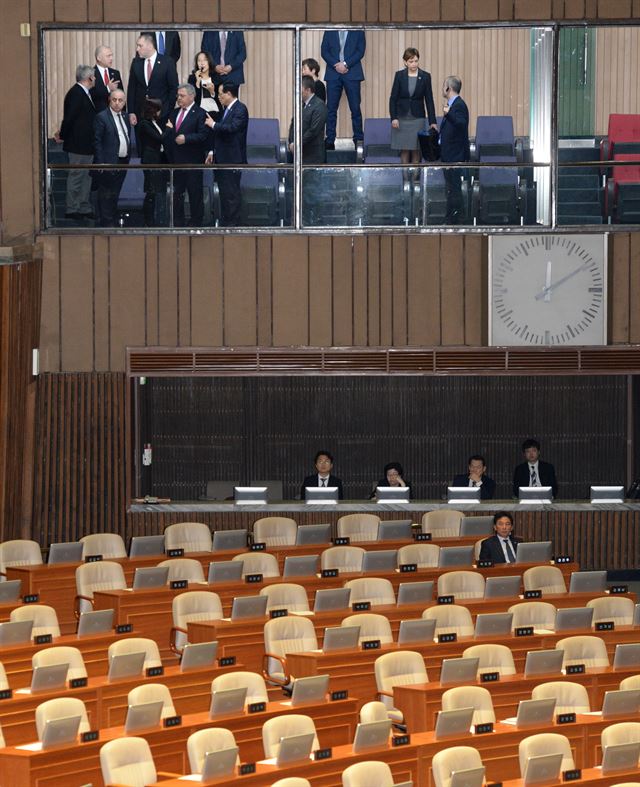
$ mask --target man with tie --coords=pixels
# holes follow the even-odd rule
[[[178,80],[175,61],[167,55],[162,56],[158,53],[155,47],[153,34],[145,32],[138,37],[136,48],[137,55],[131,63],[127,94],[127,106],[131,125],[135,126],[139,117],[142,118],[142,109],[145,98],[154,98],[160,100],[162,104],[161,120],[166,121],[176,102],[176,92],[178,85]]]
[[[335,150],[335,143],[338,109],[343,89],[345,91],[351,113],[354,144],[363,139],[363,130],[361,108],[361,83],[364,77],[361,61],[364,56],[366,47],[365,32],[356,30],[335,30],[324,32],[321,47],[321,54],[327,65],[325,76],[327,99],[326,149]]]
[[[480,498],[483,500],[493,499],[495,491],[495,481],[486,475],[486,462],[482,455],[477,454],[470,457],[468,461],[468,473],[455,476],[452,483],[452,487],[480,487]]]
[[[479,560],[484,560],[491,561],[495,564],[516,562],[516,556],[518,544],[522,542],[522,539],[514,536],[512,532],[514,524],[512,515],[508,512],[504,511],[499,511],[494,515],[493,520],[494,535],[482,541],[479,556]]]
[[[204,120],[209,116],[195,102],[195,88],[190,84],[181,84],[177,90],[177,105],[167,122],[163,136],[163,144],[169,161],[174,164],[199,164],[204,166],[209,133]],[[201,227],[203,222],[203,169],[180,170],[176,169],[173,176],[173,198],[174,224],[177,228],[186,226],[184,199],[187,191],[189,198],[190,216],[189,227]]]
[[[301,499],[305,500],[305,491],[306,487],[338,487],[338,498],[343,500],[343,489],[342,480],[332,475],[333,463],[333,455],[324,449],[317,452],[314,462],[316,469],[316,473],[305,478],[301,487]]]
[[[130,139],[130,123],[124,112],[126,98],[124,91],[117,89],[109,93],[109,107],[96,115],[94,135],[95,164],[128,164],[131,146]],[[100,216],[100,225],[104,227],[115,227],[118,199],[126,174],[126,169],[103,170],[99,175],[98,186],[98,201]]]
[[[519,487],[533,487],[546,486],[551,487],[553,496],[557,496],[558,488],[554,466],[539,459],[540,451],[540,443],[532,437],[523,442],[522,449],[526,461],[516,466],[513,479],[513,497],[519,497]]]
[[[443,163],[463,162],[470,160],[470,150],[468,130],[469,124],[469,112],[466,104],[460,95],[462,83],[458,76],[449,76],[443,82],[443,96],[446,102],[443,108],[443,117],[440,129],[441,159]],[[466,213],[463,202],[461,178],[463,173],[460,169],[445,169],[444,173],[446,192],[446,210],[445,223],[453,225],[462,223]]]
[[[107,108],[110,93],[118,89],[123,89],[120,71],[113,68],[113,52],[111,48],[101,44],[95,49],[95,59],[96,63],[94,67],[95,82],[90,91],[97,113],[102,111]]]
[[[327,111],[325,103],[315,96],[315,80],[310,76],[303,76],[301,83],[301,94],[303,103],[302,116],[302,160],[304,164],[321,164],[325,162],[324,136]],[[294,153],[294,127],[292,118],[288,138],[290,152]]]
[[[153,32],[154,45],[159,55],[163,56],[165,55],[173,59],[176,64],[180,58],[181,52],[181,42],[179,33],[174,30],[158,30]]]
[[[216,97],[219,96],[220,87],[224,84],[232,83],[238,87],[245,82],[243,65],[246,58],[246,47],[243,31],[220,29],[222,30],[206,30],[203,35],[201,45],[201,50],[210,54],[214,65],[213,83],[216,87]]]

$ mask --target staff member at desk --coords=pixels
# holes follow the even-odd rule
[[[523,441],[522,450],[526,461],[516,466],[513,479],[513,496],[518,497],[520,487],[551,486],[553,498],[557,497],[558,487],[554,465],[540,460],[540,443],[532,437]]]
[[[494,515],[493,520],[494,535],[482,541],[481,547],[479,555],[479,560],[491,560],[494,564],[505,563],[515,563],[518,544],[522,542],[521,538],[515,537],[512,533],[514,524],[512,515],[508,512],[504,511],[499,511]]]
[[[493,499],[495,491],[495,481],[486,475],[486,463],[484,457],[480,455],[472,455],[468,461],[468,473],[455,476],[452,483],[452,487],[480,487],[480,500],[486,500]]]
[[[411,485],[404,480],[404,473],[402,465],[397,462],[391,462],[385,465],[384,470],[385,477],[377,482],[376,486],[372,491],[368,499],[376,498],[376,487],[407,487],[409,490],[409,498],[411,498]]]
[[[305,500],[305,487],[338,487],[338,498],[343,500],[343,487],[341,479],[331,474],[333,467],[333,457],[327,450],[321,450],[317,452],[314,461],[317,473],[306,477],[305,478],[301,487],[301,499]]]

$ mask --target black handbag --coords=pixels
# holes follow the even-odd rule
[[[423,160],[430,162],[438,161],[440,158],[440,145],[438,141],[439,132],[432,128],[418,132],[418,138]]]

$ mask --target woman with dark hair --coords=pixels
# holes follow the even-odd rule
[[[411,497],[411,493],[410,484],[404,480],[404,473],[402,465],[397,462],[390,462],[384,466],[384,478],[378,481],[375,487],[371,493],[369,499],[373,499],[376,495],[376,487],[407,487],[409,490],[409,497]]]
[[[212,57],[208,52],[201,51],[196,54],[194,61],[194,67],[192,72],[188,77],[188,83],[192,85],[196,90],[195,99],[195,103],[204,110],[216,121],[220,118],[220,114],[222,110],[217,98],[217,87],[213,81],[213,76],[215,72],[215,68]]]
[[[163,133],[159,123],[162,110],[162,101],[152,98],[146,98],[143,105],[142,118],[137,125],[135,131],[142,164],[166,164],[167,160],[162,142]],[[143,210],[145,226],[159,226],[164,222],[156,221],[156,196],[160,196],[160,203],[166,195],[166,188],[168,180],[168,171],[161,169],[144,170],[144,182],[145,198],[143,204]]]

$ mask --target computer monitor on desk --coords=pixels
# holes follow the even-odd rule
[[[548,504],[552,503],[552,486],[540,486],[538,487],[519,487],[519,500],[521,504]]]
[[[450,487],[447,488],[447,497],[449,505],[480,504],[480,487]]]
[[[337,504],[338,500],[338,487],[305,487],[305,500],[307,504],[315,504],[319,505],[326,504]]]
[[[376,487],[376,500],[378,504],[409,503],[409,487]]]
[[[259,487],[242,487],[236,486],[234,489],[235,505],[267,505],[267,486]]]
[[[591,486],[590,490],[591,504],[600,504],[607,505],[624,503],[625,490],[623,485],[616,485],[614,486]]]

